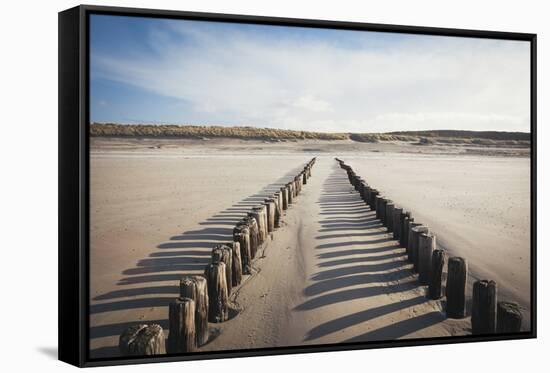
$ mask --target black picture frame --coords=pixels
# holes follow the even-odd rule
[[[59,229],[59,360],[81,367],[190,360],[289,354],[424,345],[534,338],[537,330],[536,295],[536,230],[537,138],[536,133],[537,111],[536,34],[472,30],[317,20],[160,10],[95,6],[83,5],[59,12]],[[531,47],[530,100],[531,121],[531,331],[514,334],[484,335],[456,337],[430,338],[338,344],[208,352],[148,357],[90,359],[88,331],[89,283],[88,273],[89,253],[89,102],[88,98],[89,80],[89,62],[88,18],[92,14],[102,14],[241,23],[245,23],[401,33],[514,40],[527,41]]]

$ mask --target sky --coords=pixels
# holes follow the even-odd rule
[[[330,132],[379,132],[440,129],[516,131],[530,132],[530,47],[527,41],[515,41],[310,28],[99,15],[91,15],[90,27],[90,120],[94,122],[247,126]]]

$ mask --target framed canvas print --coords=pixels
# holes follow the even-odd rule
[[[59,13],[59,357],[77,366],[90,366],[451,343],[530,338],[536,337],[536,35],[529,34],[139,9],[81,6]]]

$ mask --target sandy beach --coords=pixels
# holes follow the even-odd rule
[[[230,241],[233,226],[253,206],[288,181],[314,156],[318,158],[309,181],[253,264],[254,270],[233,293],[231,319],[223,324],[210,324],[211,340],[198,351],[287,346],[459,335],[471,333],[469,319],[446,319],[441,302],[425,299],[425,287],[418,285],[402,248],[391,237],[349,184],[345,173],[333,159],[337,156],[353,166],[357,173],[436,232],[439,244],[451,254],[467,257],[473,278],[491,278],[498,282],[500,295],[520,303],[528,319],[530,298],[529,187],[529,150],[514,148],[415,146],[396,143],[364,144],[347,141],[280,143],[232,140],[158,140],[93,139],[91,153],[90,349],[92,357],[117,356],[118,335],[128,326],[143,321],[157,322],[167,329],[167,306],[178,294],[178,281],[183,274],[200,274],[209,261],[212,245]]]

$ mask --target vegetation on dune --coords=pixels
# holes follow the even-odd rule
[[[302,131],[249,127],[198,126],[192,125],[127,125],[107,123],[95,123],[90,126],[90,136],[117,137],[170,137],[193,138],[231,138],[248,139],[271,140],[296,140],[309,139],[332,140],[343,140],[348,139],[348,134],[342,134]]]
[[[137,125],[106,123],[93,123],[90,127],[90,135],[96,137],[138,137],[207,139],[212,138],[233,138],[249,140],[280,141],[290,141],[310,139],[319,140],[350,140],[358,142],[373,143],[388,141],[400,141],[414,143],[418,145],[447,144],[455,145],[512,146],[524,147],[530,145],[530,133],[513,132],[479,131],[440,130],[426,131],[403,131],[384,133],[329,133],[252,127],[248,126],[244,127],[207,126],[187,125]]]
[[[475,131],[453,130],[431,130],[427,131],[397,131],[388,133],[388,135],[403,135],[419,137],[455,138],[460,139],[484,139],[502,141],[530,141],[530,133],[520,132],[489,131]]]
[[[385,133],[349,133],[349,138],[354,141],[361,142],[365,142],[374,143],[384,141],[405,141],[409,142],[418,140],[418,138],[414,136],[402,135],[391,134]]]

